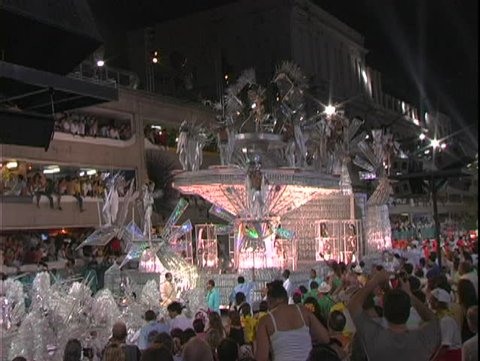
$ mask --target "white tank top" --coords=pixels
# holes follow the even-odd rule
[[[269,315],[272,320],[274,328],[274,332],[270,337],[272,351],[273,361],[286,361],[307,360],[307,359],[312,348],[311,338],[309,330],[306,324],[301,311],[297,305],[295,305],[303,322],[303,326],[293,330],[281,331],[277,330],[277,326],[273,314],[269,312]]]

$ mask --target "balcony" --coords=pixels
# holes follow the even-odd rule
[[[6,196],[4,195],[0,197],[0,230],[39,229],[83,227],[95,227],[99,225],[99,211],[102,205],[102,200],[97,198],[85,197],[83,201],[84,212],[80,212],[77,200],[72,196],[62,196],[61,201],[62,210],[56,209],[56,197],[53,195],[54,207],[52,210],[49,206],[48,197],[42,196],[38,208],[33,196]]]
[[[462,213],[475,214],[478,209],[478,202],[472,197],[461,198],[457,199],[452,198],[448,200],[439,200],[437,203],[439,214],[464,214]],[[417,200],[411,199],[401,203],[397,203],[389,205],[389,210],[391,215],[410,214],[410,215],[417,214],[432,214],[433,210],[433,203],[428,200]]]

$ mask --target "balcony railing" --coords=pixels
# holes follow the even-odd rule
[[[137,89],[139,82],[139,78],[135,73],[110,67],[106,65],[100,67],[90,62],[85,61],[78,66],[69,76],[78,79],[110,85],[116,87],[120,86]]]

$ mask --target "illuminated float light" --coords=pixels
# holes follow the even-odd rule
[[[441,149],[446,149],[447,145],[446,143],[443,143],[440,145]]]
[[[362,70],[362,75],[364,83],[367,84],[368,82],[368,76],[366,71],[364,70]]]
[[[254,239],[258,239],[259,238],[259,234],[256,230],[252,228],[246,227],[245,230],[247,236]]]
[[[423,133],[422,132],[419,136],[419,139],[423,141],[426,137],[427,136]]]
[[[277,228],[276,231],[276,233],[280,238],[289,239],[289,240],[294,238],[295,234],[295,232],[285,229],[281,228]]]

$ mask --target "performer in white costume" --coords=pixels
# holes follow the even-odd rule
[[[143,196],[144,221],[143,232],[144,236],[148,236],[148,239],[151,239],[151,233],[152,225],[151,218],[153,209],[154,199],[153,191],[156,183],[150,182],[146,182],[142,188]]]

